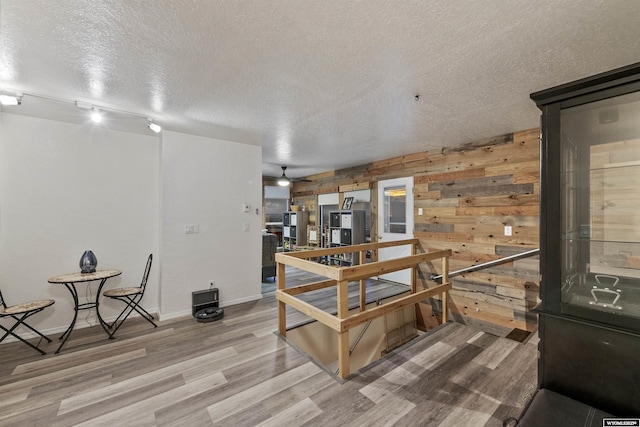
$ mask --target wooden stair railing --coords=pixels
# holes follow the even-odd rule
[[[361,324],[437,295],[442,295],[443,323],[447,321],[447,298],[451,285],[448,280],[448,262],[452,250],[443,250],[426,253],[416,253],[418,239],[408,239],[402,241],[367,244],[276,254],[278,286],[276,292],[278,303],[278,333],[286,337],[286,306],[289,305],[312,318],[335,330],[338,334],[338,352],[339,374],[342,379],[350,375],[349,352],[349,330]],[[368,309],[366,307],[366,279],[372,277],[409,268],[413,269],[412,282],[409,295],[397,299],[389,303]],[[299,299],[295,295],[333,286],[337,288],[337,315],[333,315]],[[418,267],[421,263],[435,260],[442,259],[442,284],[434,287],[418,291],[415,281]],[[412,245],[411,256],[368,263],[363,262],[366,251],[401,245]],[[286,266],[298,268],[328,278],[325,280],[286,289]],[[345,267],[327,266],[310,260],[320,257],[351,252],[359,252],[360,265]],[[360,312],[349,316],[348,299],[348,282],[359,281]]]

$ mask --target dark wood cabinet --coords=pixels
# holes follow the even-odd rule
[[[638,415],[640,411],[640,253],[640,63],[626,67],[535,93],[530,96],[541,110],[541,200],[540,245],[541,275],[539,315],[540,355],[538,385],[616,415]]]

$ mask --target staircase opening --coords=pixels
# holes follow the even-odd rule
[[[349,330],[349,358],[350,372],[355,372],[378,360],[397,348],[419,336],[419,332],[417,328],[415,306],[408,306],[361,324]],[[337,335],[336,331],[320,322],[315,321],[287,330],[287,341],[310,358],[316,363],[334,375],[339,376],[339,353]],[[391,302],[400,298],[405,294],[401,294],[384,300],[368,304],[367,309]],[[357,308],[350,311],[351,315],[361,311]]]

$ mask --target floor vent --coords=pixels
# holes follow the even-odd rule
[[[518,342],[524,342],[531,334],[531,332],[516,328],[517,329],[514,329],[508,334],[504,337]]]

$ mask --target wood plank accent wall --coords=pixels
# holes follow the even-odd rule
[[[450,265],[451,271],[539,247],[539,206],[540,174],[539,129],[532,129],[481,140],[459,146],[417,153],[350,168],[306,177],[312,182],[299,182],[294,184],[292,191],[294,201],[310,210],[312,222],[316,221],[316,195],[337,192],[341,189],[369,185],[372,190],[372,241],[376,241],[376,201],[377,181],[414,175],[415,236],[419,239],[423,251],[453,249]],[[496,327],[496,331],[505,331],[517,328],[531,331],[537,328],[537,317],[529,311],[536,304],[539,292],[538,257],[521,260],[452,278],[453,287],[449,301],[452,317],[462,323]],[[428,329],[438,324],[441,302],[435,299],[421,305],[421,328]],[[428,280],[432,273],[440,274],[439,265],[431,265],[420,272],[424,287],[435,286]],[[507,224],[512,227],[513,236],[504,236],[504,228]],[[423,209],[424,215],[418,216],[418,207]]]

